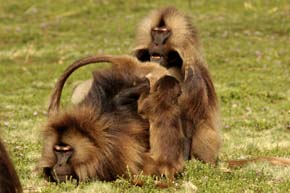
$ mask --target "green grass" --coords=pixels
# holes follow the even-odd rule
[[[39,173],[36,167],[40,156],[41,144],[41,127],[45,123],[48,98],[58,76],[71,62],[84,56],[98,53],[119,54],[130,53],[133,47],[135,28],[141,18],[152,9],[169,4],[167,0],[154,1],[148,0],[130,1],[114,0],[61,0],[57,1],[47,0],[43,1],[23,0],[0,0],[0,124],[1,134],[11,155],[22,182],[25,192],[159,192],[184,192],[183,183],[189,181],[198,188],[198,192],[290,192],[290,169],[259,164],[236,170],[228,171],[223,161],[227,160],[261,155],[266,156],[290,156],[290,54],[290,4],[288,0],[258,1],[225,0],[221,1],[207,0],[195,1],[170,1],[178,8],[191,16],[199,30],[209,66],[219,96],[223,125],[223,147],[220,154],[221,164],[215,168],[193,161],[187,163],[185,172],[178,178],[178,186],[163,190],[156,189],[150,177],[143,188],[133,186],[123,178],[111,183],[93,182],[80,184],[70,183],[58,185],[46,182]],[[100,65],[79,70],[68,82],[64,96],[64,101],[68,101],[74,81],[86,79],[91,76],[91,71]]]

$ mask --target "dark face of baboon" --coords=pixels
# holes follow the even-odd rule
[[[156,62],[167,68],[174,67],[181,68],[182,64],[182,60],[178,53],[172,49],[170,47],[166,42],[170,35],[169,31],[165,32],[158,32],[161,30],[157,28],[152,30],[152,41],[149,46],[148,49],[140,50],[136,53],[136,57],[141,61],[145,62],[146,61]]]
[[[56,158],[56,163],[52,169],[51,174],[54,180],[59,181],[57,182],[62,182],[72,178],[77,178],[76,174],[75,174],[72,166],[70,162],[73,152],[73,148],[69,145],[60,143],[55,145],[53,147]]]
[[[174,8],[165,10],[163,14],[161,14],[161,15],[158,22],[153,26],[151,26],[150,33],[150,43],[146,42],[147,45],[142,48],[136,50],[135,54],[137,58],[141,61],[149,61],[156,62],[167,68],[174,67],[182,68],[181,67],[183,62],[181,57],[177,50],[175,49],[174,45],[172,45],[170,40],[173,36],[173,32],[171,26],[167,23],[170,22],[166,20],[168,16],[172,13],[173,9]]]

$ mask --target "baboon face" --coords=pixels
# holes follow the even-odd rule
[[[56,160],[56,162],[53,167],[49,168],[50,167],[44,168],[44,172],[52,181],[63,182],[67,180],[68,179],[76,178],[77,180],[77,177],[71,165],[70,160],[72,156],[74,151],[71,146],[66,144],[60,143],[59,143],[55,145],[54,144],[53,149]]]
[[[141,61],[147,61],[156,62],[167,68],[173,67],[177,67],[181,68],[182,64],[182,60],[178,52],[171,48],[170,44],[168,43],[168,39],[171,37],[172,33],[170,29],[166,26],[165,25],[163,21],[161,21],[159,25],[151,29],[151,41],[148,47],[148,49],[141,49],[136,52],[136,54],[137,58]]]
[[[105,158],[99,155],[103,153],[99,148],[103,146],[107,139],[106,139],[104,130],[108,127],[105,120],[97,118],[96,113],[93,108],[85,107],[80,107],[78,108],[73,108],[68,111],[62,112],[51,116],[43,133],[45,138],[43,148],[42,159],[40,165],[44,170],[44,174],[52,181],[62,182],[71,178],[75,178],[82,181],[98,176],[99,166],[102,166],[102,162]]]

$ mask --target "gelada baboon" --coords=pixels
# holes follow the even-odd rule
[[[178,81],[174,77],[168,76],[164,76],[156,82],[150,92],[143,92],[138,101],[138,113],[142,116],[149,120],[149,131],[150,135],[149,139],[150,147],[150,151],[146,154],[143,171],[145,175],[155,175],[160,176],[165,175],[170,181],[174,180],[174,175],[183,170],[184,164],[183,152],[184,150],[184,135],[182,129],[180,109],[178,103],[178,98],[182,92]]]
[[[13,165],[5,148],[0,138],[0,193],[20,193],[22,192],[22,188],[17,174]]]
[[[138,28],[136,38],[136,47],[133,53],[140,61],[154,61],[165,67],[169,70],[173,68],[175,72],[179,72],[179,76],[182,77],[181,85],[182,93],[179,100],[181,110],[182,124],[186,139],[185,142],[185,159],[190,159],[193,157],[208,163],[216,164],[221,143],[221,139],[219,131],[220,124],[219,121],[219,110],[217,98],[214,86],[202,53],[196,29],[191,23],[189,18],[174,8],[170,7],[154,11],[141,22]]]
[[[165,67],[169,70],[173,70],[176,78],[178,71],[181,82],[182,94],[179,99],[180,106],[182,114],[182,119],[183,129],[186,137],[185,144],[185,158],[190,159],[193,157],[208,163],[215,163],[218,157],[218,153],[221,145],[221,138],[219,132],[220,123],[219,118],[219,111],[216,93],[208,70],[201,49],[196,28],[190,23],[190,18],[172,7],[169,7],[154,11],[145,18],[140,24],[137,30],[136,39],[136,46],[133,53],[140,61],[154,61]],[[230,167],[240,167],[253,162],[267,162],[273,165],[290,166],[290,158],[268,157],[257,157],[241,160],[234,160],[228,161]]]
[[[64,181],[68,178],[75,178],[81,181],[90,179],[109,180],[113,180],[118,176],[125,175],[128,170],[132,174],[138,174],[143,170],[145,152],[149,151],[149,142],[148,121],[141,118],[137,111],[137,101],[141,93],[150,89],[150,84],[154,85],[157,77],[167,75],[168,71],[159,65],[151,62],[143,64],[131,56],[94,56],[82,59],[70,65],[60,77],[56,85],[52,95],[49,107],[49,115],[48,122],[43,132],[44,138],[42,156],[40,163],[40,167],[44,169],[45,175],[53,181]],[[63,87],[68,77],[78,68],[95,62],[108,62],[112,63],[112,68],[93,72],[93,82],[87,95],[76,105],[66,110],[59,111],[60,99]],[[146,76],[150,75],[148,82]]]

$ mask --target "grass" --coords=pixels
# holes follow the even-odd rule
[[[45,181],[36,169],[37,163],[40,156],[41,144],[40,130],[45,121],[48,98],[57,78],[67,65],[83,56],[99,53],[121,54],[130,53],[133,46],[135,27],[142,17],[154,8],[169,5],[167,0],[154,1],[146,0],[133,1],[111,0],[61,0],[57,1],[47,0],[43,1],[23,0],[0,0],[0,124],[1,134],[14,162],[24,188],[25,192],[183,192],[187,191],[181,185],[188,181],[196,186],[199,192],[290,192],[290,169],[270,166],[266,164],[255,164],[238,170],[227,170],[224,160],[256,156],[290,156],[290,49],[289,45],[290,23],[290,4],[287,0],[273,1],[245,1],[239,0],[229,1],[183,1],[173,0],[170,4],[191,15],[200,32],[203,45],[220,101],[223,125],[222,132],[224,142],[220,155],[221,164],[215,168],[195,161],[187,162],[185,172],[178,178],[178,186],[163,190],[156,189],[150,178],[143,188],[133,186],[123,178],[111,183],[97,182],[82,183],[78,186],[74,183],[56,185]],[[100,65],[79,70],[68,82],[64,96],[65,105],[68,101],[74,81],[89,78],[92,70]]]

